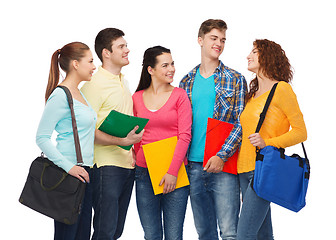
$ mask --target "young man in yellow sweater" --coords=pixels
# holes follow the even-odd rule
[[[94,184],[93,191],[93,198],[94,218],[93,223],[94,231],[92,239],[118,239],[121,235],[123,230],[128,207],[134,182],[134,164],[132,156],[132,150],[127,151],[117,146],[118,145],[127,146],[139,142],[141,139],[143,132],[136,134],[137,127],[130,132],[126,138],[119,138],[105,133],[97,129],[95,132],[94,163],[92,184]],[[123,74],[121,72],[122,67],[129,64],[128,56],[129,50],[122,31],[114,28],[108,28],[99,32],[95,40],[95,50],[102,64],[97,73],[93,76],[91,81],[84,84],[81,90],[90,104],[97,114],[97,122],[96,129],[100,126],[112,109],[125,114],[133,115],[133,106],[132,97]]]

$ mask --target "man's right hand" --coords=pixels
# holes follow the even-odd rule
[[[138,134],[136,134],[136,132],[139,127],[137,126],[132,130],[131,130],[125,138],[121,138],[113,136],[96,129],[95,134],[95,144],[106,145],[104,146],[113,145],[128,146],[140,142],[144,132],[144,130],[143,130]]]

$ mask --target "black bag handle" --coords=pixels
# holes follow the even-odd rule
[[[61,179],[53,186],[49,188],[45,187],[43,182],[43,178],[46,168],[50,166],[50,164],[46,162],[43,164],[43,168],[40,179],[40,184],[43,190],[46,191],[51,191],[57,188],[64,180],[68,174],[64,171],[63,171]]]

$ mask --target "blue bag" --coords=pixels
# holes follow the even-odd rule
[[[264,149],[258,150],[257,154],[253,187],[254,190],[258,196],[268,201],[272,202],[295,212],[299,211],[304,207],[306,203],[305,199],[309,182],[310,168],[308,157],[302,158],[296,154],[289,156],[285,156],[283,147],[279,149],[272,146],[266,146]],[[303,143],[302,146],[304,148]]]
[[[272,202],[295,212],[299,211],[304,207],[306,203],[305,199],[307,191],[310,173],[310,168],[309,161],[303,144],[301,142],[305,158],[301,158],[299,155],[295,154],[286,157],[284,148],[278,148],[271,146],[267,146],[262,149],[257,149],[254,177],[252,184],[254,190],[258,196],[268,201]],[[277,84],[274,84],[268,97],[264,108],[262,112],[256,129],[256,133],[260,131],[261,126],[265,118],[267,110],[275,91]]]

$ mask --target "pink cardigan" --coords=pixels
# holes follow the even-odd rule
[[[143,145],[157,141],[175,136],[177,136],[178,140],[170,167],[168,173],[172,175],[177,176],[178,171],[182,163],[187,164],[186,154],[191,138],[192,111],[190,102],[186,93],[182,88],[174,88],[168,100],[161,108],[154,112],[147,109],[143,100],[143,90],[133,94],[133,106],[134,116],[150,119],[146,126],[144,134],[141,141],[137,144],[135,144],[136,164],[141,167],[147,168],[147,166],[142,147]]]

